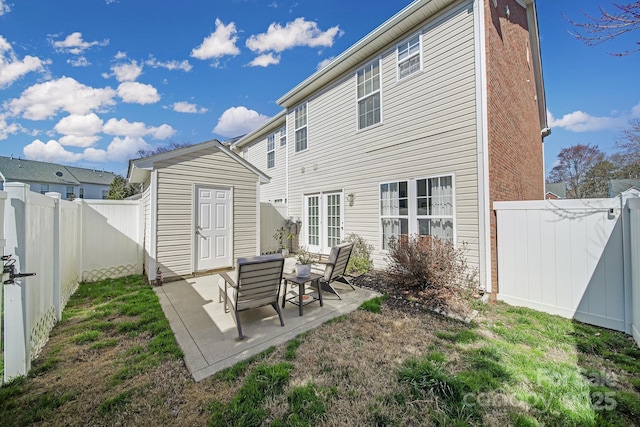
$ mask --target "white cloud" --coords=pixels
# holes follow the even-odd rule
[[[36,71],[42,71],[45,65],[49,64],[50,61],[44,61],[36,57],[28,55],[23,58],[22,60],[18,59],[10,44],[4,37],[0,36],[0,88],[7,87],[24,75]]]
[[[141,138],[137,138],[127,137],[123,138],[115,137],[105,150],[101,149],[96,149],[91,147],[86,149],[85,150],[82,156],[85,160],[101,162],[112,161],[110,162],[125,161],[138,157],[137,153],[141,150],[148,150],[152,147]]]
[[[94,145],[98,141],[102,138],[96,135],[92,136],[85,136],[67,135],[59,138],[59,143],[64,146],[85,147],[89,147]]]
[[[103,88],[95,88],[84,85],[69,77],[63,77],[59,79],[33,85],[25,90],[19,98],[13,99],[6,104],[13,115],[21,115],[25,118],[33,120],[42,120],[52,117],[60,110],[73,114],[87,114],[93,111],[98,111],[115,104],[114,98],[117,93],[109,87]]]
[[[175,131],[171,126],[164,124],[158,127],[148,127],[142,122],[130,122],[125,119],[118,120],[114,118],[110,118],[103,126],[103,132],[107,134],[134,138],[138,138],[149,135],[155,139],[166,139],[174,135]]]
[[[547,110],[547,119],[549,127],[554,128],[563,128],[572,132],[590,132],[608,130],[617,130],[626,126],[631,119],[640,118],[640,103],[631,108],[631,113],[621,114],[613,112],[611,116],[596,117],[582,111],[577,111],[566,114],[560,118],[556,118],[551,112]]]
[[[121,64],[115,65],[111,67],[113,74],[119,82],[130,82],[135,81],[139,77],[142,72],[142,66],[137,64],[137,63],[134,59],[131,63]]]
[[[63,41],[57,41],[53,42],[53,47],[60,51],[65,52],[76,55],[80,55],[86,50],[94,46],[98,45],[105,46],[109,43],[108,38],[101,42],[97,41],[89,42],[82,40],[82,32],[73,32],[67,36]]]
[[[82,56],[75,58],[71,58],[66,61],[69,64],[74,67],[87,67],[91,65],[91,63],[83,56]]]
[[[237,40],[237,33],[235,23],[231,22],[226,26],[220,19],[216,19],[216,27],[215,31],[204,39],[201,45],[195,48],[191,52],[191,56],[203,60],[222,57],[228,55],[235,56],[241,53],[235,44]]]
[[[17,133],[20,129],[20,125],[15,123],[10,124],[6,121],[6,117],[0,113],[0,140],[7,139],[9,135]]]
[[[79,160],[82,158],[82,154],[78,153],[74,153],[64,149],[64,147],[55,140],[51,140],[45,143],[38,139],[37,139],[23,148],[23,153],[27,159],[50,162],[74,162]]]
[[[250,132],[266,122],[270,118],[253,110],[250,110],[243,106],[233,107],[226,110],[220,117],[216,126],[213,130],[213,132],[226,137],[233,137],[245,134]]]
[[[165,68],[171,71],[176,70],[180,70],[186,72],[192,71],[192,66],[187,60],[179,61],[173,60],[164,62],[158,61],[155,57],[151,56],[145,63],[147,65],[153,68]]]
[[[55,125],[54,129],[59,133],[64,135],[59,141],[60,144],[69,146],[88,147],[92,145],[101,138],[95,134],[102,132],[103,120],[99,118],[96,114],[91,113],[86,115],[80,115],[74,114],[64,117]]]
[[[11,9],[10,8],[6,1],[7,0],[0,0],[0,16],[1,16],[6,13],[10,12]]]
[[[177,112],[186,113],[197,113],[201,114],[208,111],[205,107],[198,108],[197,105],[188,102],[180,101],[182,102],[177,102],[172,105],[173,110]]]
[[[87,148],[81,153],[77,153],[67,150],[57,140],[49,140],[46,144],[38,139],[23,148],[23,153],[27,159],[51,162],[75,162],[81,160],[100,162],[121,162],[137,157],[138,150],[147,150],[153,148],[141,138],[133,138],[127,137],[123,138],[115,137],[107,147],[106,149],[98,149],[91,147]]]
[[[280,64],[280,55],[275,55],[272,53],[266,53],[261,55],[260,55],[252,60],[248,65],[253,67],[257,66],[266,67],[270,65]]]
[[[117,60],[123,59],[127,57],[127,54],[125,52],[119,51],[118,51],[115,56],[114,58]]]
[[[137,82],[124,82],[119,85],[117,91],[118,95],[125,103],[150,104],[158,102],[160,98],[156,88],[151,85]]]
[[[330,57],[319,62],[317,66],[317,70],[320,70],[324,68],[328,65],[333,61],[334,57]]]
[[[323,32],[318,27],[317,23],[312,21],[307,21],[303,18],[298,18],[293,21],[286,24],[284,27],[277,23],[272,23],[269,27],[266,33],[251,36],[246,42],[246,46],[251,50],[255,52],[262,53],[268,51],[280,52],[297,46],[320,47],[332,47],[335,37],[342,35],[339,26],[332,27]]]

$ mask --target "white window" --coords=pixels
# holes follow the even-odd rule
[[[403,79],[421,70],[422,69],[421,50],[421,38],[419,34],[406,41],[398,45],[397,46],[397,56],[398,76],[398,80]]]
[[[66,197],[67,199],[71,198],[75,196],[74,194],[74,190],[73,186],[67,186],[66,189]]]
[[[380,61],[378,60],[369,64],[357,71],[357,94],[358,116],[358,129],[363,129],[381,122],[381,104],[380,81]]]
[[[409,209],[408,204],[409,200],[408,185],[407,181],[384,183],[380,185],[380,209],[382,229],[382,250],[388,249],[388,245],[389,239],[393,236],[399,236],[404,234],[408,234]]]
[[[107,199],[108,194],[108,190],[102,190],[102,199]]]
[[[280,146],[285,146],[287,142],[286,127],[282,127],[279,131],[280,142]]]
[[[305,103],[295,109],[294,115],[295,119],[295,151],[298,152],[307,149],[307,104]]]
[[[82,198],[80,199],[84,198],[84,189],[81,187],[79,190],[79,198]]]
[[[404,234],[414,234],[435,236],[453,242],[454,238],[454,204],[453,177],[449,175],[412,180],[383,183],[380,186],[380,212],[382,236],[382,250],[388,249],[389,239],[393,236],[397,237]]]
[[[275,134],[270,134],[267,138],[267,168],[273,168],[275,165]]]
[[[41,184],[40,189],[41,194],[46,194],[44,193],[49,192],[49,184]]]

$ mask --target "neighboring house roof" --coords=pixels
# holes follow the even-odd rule
[[[93,184],[109,186],[115,177],[114,173],[83,168],[59,165],[59,164],[13,158],[0,156],[0,171],[7,182],[20,182],[77,186],[83,184]]]
[[[634,190],[640,191],[640,180],[636,179],[612,179],[609,182],[608,190],[609,188],[609,197],[614,197],[631,189],[636,189]]]
[[[257,175],[262,183],[266,183],[270,181],[270,177],[232,151],[222,143],[215,139],[209,141],[184,147],[158,154],[142,158],[130,160],[127,176],[128,180],[133,183],[140,183],[145,182],[154,166],[155,162],[167,160],[180,156],[208,149],[212,151],[219,150],[244,167]]]
[[[565,198],[567,197],[567,193],[566,182],[559,182],[557,183],[546,183],[545,186],[545,194],[551,193],[552,194],[559,198]]]
[[[65,167],[80,183],[87,184],[91,184],[104,185],[109,186],[112,182],[116,176],[116,174],[109,172],[99,170],[65,166]]]

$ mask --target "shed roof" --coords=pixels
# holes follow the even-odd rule
[[[0,156],[0,173],[2,173],[7,181],[22,182],[34,182],[50,184],[59,184],[66,185],[95,184],[110,185],[115,176],[112,172],[96,171],[89,169],[67,166],[51,163]]]
[[[257,168],[230,150],[227,146],[215,139],[208,141],[142,158],[130,160],[127,177],[130,182],[135,183],[141,183],[146,181],[156,162],[168,160],[183,155],[192,153],[203,150],[210,150],[211,152],[220,151],[239,164],[257,175],[261,183],[266,183],[270,181],[270,177],[263,173]]]

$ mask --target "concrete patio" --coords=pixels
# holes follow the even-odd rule
[[[224,313],[224,304],[218,302],[218,284],[221,279],[217,274],[166,283],[155,289],[164,312],[169,321],[177,341],[184,353],[185,363],[196,382],[208,377],[272,346],[284,343],[304,332],[317,327],[329,320],[357,309],[362,303],[380,295],[373,291],[357,288],[353,290],[347,285],[339,283],[335,286],[341,296],[342,300],[331,294],[323,293],[324,304],[321,308],[318,301],[305,306],[303,317],[299,316],[297,306],[288,302],[282,311],[285,327],[281,326],[276,312],[271,306],[240,313],[240,317],[245,338],[241,341],[237,341],[237,330],[233,313]],[[287,258],[284,272],[293,271],[294,258]]]

